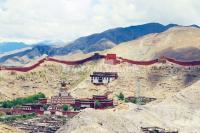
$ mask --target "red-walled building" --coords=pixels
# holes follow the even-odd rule
[[[118,61],[117,59],[117,55],[115,54],[107,54],[105,58],[105,63],[108,64],[115,65],[120,63],[119,59]]]
[[[38,103],[39,103],[44,105],[48,103],[48,99],[46,98],[39,98]]]
[[[93,95],[93,100],[105,100],[109,98],[105,95]]]
[[[21,108],[22,112],[29,113],[34,113],[42,115],[44,112],[43,105],[39,103],[34,103],[32,104],[25,104],[21,106]]]
[[[74,105],[75,103],[75,99],[66,91],[62,91],[58,94],[60,95],[54,96],[52,96],[51,99],[51,104],[62,105],[66,104],[70,105]]]
[[[110,107],[113,107],[113,100],[107,98],[107,96],[104,96],[94,95],[92,99],[87,99],[89,98],[85,99],[76,99],[75,104],[74,106],[81,109],[82,108],[98,108],[102,109]],[[98,106],[97,104],[98,101]]]
[[[80,112],[68,111],[64,111],[63,110],[62,115],[70,117],[73,117],[79,113]]]

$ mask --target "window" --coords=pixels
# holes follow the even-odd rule
[[[103,81],[102,77],[99,77],[98,82],[100,83],[104,82]]]

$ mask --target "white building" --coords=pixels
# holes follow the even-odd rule
[[[118,74],[115,72],[94,72],[92,73],[94,74],[90,75],[91,79],[91,82],[94,84],[107,84],[114,80],[118,78]]]

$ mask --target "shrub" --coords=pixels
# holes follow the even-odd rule
[[[75,107],[77,106],[73,107],[74,111],[79,111],[80,109],[80,107]]]

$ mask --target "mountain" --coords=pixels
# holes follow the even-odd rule
[[[24,48],[28,47],[29,46],[24,43],[20,42],[3,42],[1,43],[0,44],[0,54],[1,54],[12,51]]]
[[[116,44],[111,41],[107,39],[103,39],[105,38],[102,39],[93,45],[88,48],[87,51],[88,52],[99,51],[103,51],[107,49],[110,49],[117,45],[118,44]]]
[[[165,26],[161,24],[157,23],[148,23],[148,24],[133,26],[128,27],[124,28],[117,28],[108,30],[101,33],[91,35],[84,37],[79,38],[72,42],[62,47],[57,47],[46,45],[39,45],[41,44],[34,45],[32,49],[23,51],[13,54],[5,56],[4,56],[0,59],[0,63],[2,63],[11,58],[17,57],[18,58],[25,56],[31,59],[33,59],[35,55],[37,57],[46,54],[50,56],[62,55],[66,55],[74,51],[80,50],[85,53],[93,52],[96,51],[100,51],[111,48],[115,45],[117,45],[123,42],[128,42],[126,41],[134,40],[145,35],[153,33],[160,33],[172,27],[178,26],[175,24],[170,24]]]
[[[39,57],[45,54],[49,55],[49,53],[51,50],[52,49],[51,46],[45,45],[37,45],[35,46],[30,49],[26,49],[26,50],[11,54],[6,55],[1,57],[0,59],[0,63],[3,62],[4,62],[9,59],[15,59],[16,57],[19,58],[26,57],[30,59],[36,59],[34,58]]]
[[[113,66],[104,64],[103,63],[98,66],[106,66],[98,69],[104,71],[118,71],[119,78],[108,85],[95,87],[97,86],[91,84],[89,76],[70,91],[72,95],[83,98],[90,97],[94,94],[104,95],[107,91],[112,93],[110,97],[112,98],[121,92],[126,96],[124,97],[140,95],[146,97],[152,97],[157,98],[157,100],[141,107],[131,103],[121,103],[113,109],[100,110],[90,109],[86,109],[73,118],[57,131],[57,133],[66,133],[70,132],[77,133],[81,132],[84,133],[90,133],[94,132],[101,133],[115,133],[119,132],[130,133],[143,133],[140,128],[143,127],[160,127],[172,131],[177,131],[183,133],[199,132],[200,110],[199,98],[200,90],[198,89],[200,85],[200,70],[196,67],[192,67],[192,71],[188,70],[188,68],[169,64],[157,64],[156,66],[161,69],[153,69],[153,66],[142,66],[132,65],[130,66],[122,64]],[[200,60],[200,29],[193,27],[175,27],[161,33],[151,34],[132,41],[122,43],[110,49],[103,52],[104,54],[109,53],[115,53],[119,56],[130,59],[141,60],[149,60],[163,55],[180,60]],[[193,79],[189,81],[188,79]]]
[[[73,83],[76,82],[73,88],[71,94],[77,97],[90,97],[94,94],[105,94],[108,90],[108,86],[99,86],[97,90],[94,85],[91,85],[90,80],[91,68],[95,68],[95,70],[102,71],[119,71],[120,78],[115,82],[112,82],[109,86],[109,90],[117,94],[117,93],[121,91],[129,96],[134,95],[135,83],[138,77],[142,77],[141,83],[144,95],[153,97],[162,98],[172,94],[200,79],[199,74],[200,71],[193,74],[194,76],[192,77],[190,72],[185,72],[181,69],[178,76],[174,75],[174,73],[167,73],[164,71],[157,72],[157,74],[153,73],[147,69],[142,69],[140,72],[138,68],[133,67],[134,70],[130,70],[130,66],[126,64],[116,65],[117,66],[108,65],[104,64],[104,60],[99,63],[90,63],[82,65],[80,70],[85,70],[84,67],[89,68],[88,71],[80,72],[73,74],[74,78],[70,79]],[[114,53],[121,57],[134,60],[150,60],[158,57],[164,55],[181,60],[199,60],[200,46],[200,29],[192,27],[175,27],[163,32],[144,36],[132,41],[122,43],[108,50],[102,51],[100,52],[101,54]],[[39,73],[33,76],[29,82],[29,77],[32,72],[22,74],[27,78],[27,82],[15,82],[18,76],[13,76],[9,75],[2,78],[3,81],[0,84],[4,87],[0,90],[3,96],[4,95],[11,97],[14,89],[17,88],[16,92],[20,97],[21,91],[17,92],[21,88],[28,85],[32,86],[32,84],[38,88],[46,88],[45,90],[51,89],[51,85],[55,85],[52,88],[56,87],[57,81],[63,75],[67,77],[72,77],[71,71],[76,72],[68,66],[64,65],[62,67],[57,64],[55,65],[59,67],[54,67],[50,65],[44,64],[34,70]],[[38,46],[33,49],[26,50],[26,55],[32,58],[35,58],[34,54],[40,55],[41,52],[47,54],[53,48],[49,46]],[[89,57],[92,53],[86,54],[80,52],[82,51],[75,51],[73,55],[57,56],[53,58],[64,60],[77,60]],[[43,80],[38,77],[40,70],[45,72]],[[27,58],[24,56],[21,57],[22,61],[26,62]],[[11,59],[16,60],[14,57],[8,57],[11,58],[5,62],[11,62]],[[49,86],[42,86],[47,82],[52,83],[52,84],[47,84]],[[151,81],[156,75],[157,81]],[[10,80],[16,83],[17,84],[10,84]],[[85,67],[89,64],[90,65],[94,65],[96,66]],[[84,78],[80,80],[75,79],[76,77],[79,78]],[[33,82],[39,82],[42,84],[36,84]],[[55,70],[55,73],[52,73],[52,70]],[[18,63],[14,62],[13,64],[15,65]],[[54,82],[52,81],[54,77],[55,78]],[[46,62],[51,64],[53,62]],[[108,41],[103,39],[102,41]],[[33,64],[37,62],[31,62]],[[67,72],[68,69],[71,72]],[[66,73],[70,75],[66,76]]]
[[[142,25],[132,26],[124,28],[117,28],[108,30],[101,33],[90,35],[91,36],[82,37],[69,44],[65,46],[60,49],[55,50],[55,54],[60,55],[64,54],[68,54],[68,53],[78,49],[81,50],[86,53],[90,52],[92,51],[88,51],[88,48],[95,44],[102,39],[106,39],[116,44],[121,44],[119,43],[126,42],[132,40],[134,40],[145,35],[153,33],[160,33],[172,27],[179,26],[175,24],[170,24],[165,26],[161,24],[157,23],[149,23]],[[53,52],[52,54],[54,54]]]
[[[148,60],[160,57],[161,56],[165,56],[177,59],[178,60],[189,60],[187,61],[195,60],[199,60],[200,54],[200,30],[199,28],[191,27],[174,27],[164,32],[157,34],[152,34],[139,38],[139,39],[123,43],[107,51],[109,53],[115,53],[119,56],[135,60]]]

